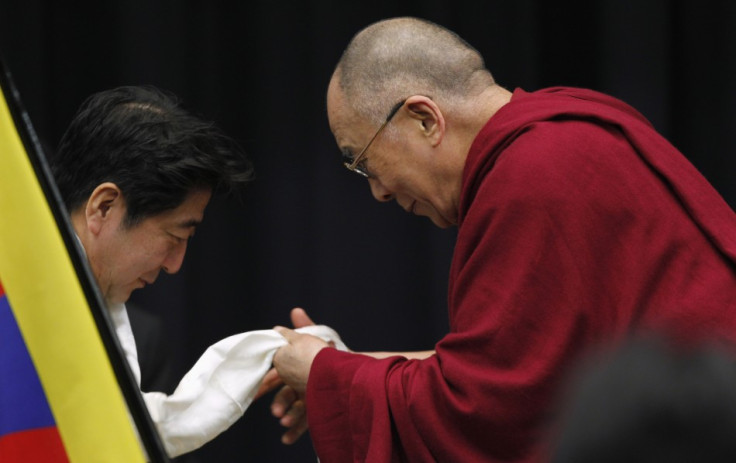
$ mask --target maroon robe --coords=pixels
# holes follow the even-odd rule
[[[555,388],[572,362],[595,343],[619,339],[636,330],[664,330],[678,340],[718,336],[736,342],[736,215],[698,171],[637,112],[616,99],[588,90],[557,88],[530,93],[519,90],[485,125],[470,148],[463,176],[458,235],[449,282],[450,332],[436,346],[436,355],[426,360],[408,360],[398,356],[382,360],[323,348],[312,365],[307,388],[308,419],[312,439],[321,463],[353,461],[386,462],[392,461],[505,462],[538,461],[546,418],[551,411]]]

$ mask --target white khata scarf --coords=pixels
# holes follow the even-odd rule
[[[237,334],[224,339],[209,347],[180,382],[173,394],[169,395],[159,392],[144,392],[143,397],[153,421],[156,425],[166,450],[171,458],[198,448],[228,428],[242,416],[252,401],[265,375],[271,367],[273,357],[277,349],[286,344],[286,340],[274,330],[260,330]],[[109,308],[121,344],[139,385],[140,371],[137,360],[137,353],[128,318],[124,306]],[[344,351],[348,350],[334,330],[324,325],[317,325],[296,329],[297,332],[309,334],[334,342],[336,348]]]

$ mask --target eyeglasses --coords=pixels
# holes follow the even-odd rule
[[[366,152],[372,143],[404,104],[407,100],[402,100],[392,107],[392,108],[385,120],[358,155],[353,158],[347,150],[342,153],[344,166],[349,170],[357,173],[367,178],[372,177],[365,166],[364,157]]]

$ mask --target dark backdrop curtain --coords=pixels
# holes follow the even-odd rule
[[[95,91],[126,84],[152,84],[179,94],[186,106],[216,121],[248,150],[257,168],[257,181],[239,197],[214,199],[191,246],[182,271],[134,295],[133,304],[161,321],[156,354],[166,353],[175,384],[209,344],[234,333],[289,323],[288,312],[294,306],[304,306],[316,321],[335,327],[354,350],[429,349],[447,331],[446,284],[455,231],[435,229],[427,219],[406,215],[398,206],[375,203],[366,182],[342,168],[325,116],[325,89],[334,66],[351,35],[374,20],[401,15],[421,16],[452,28],[481,51],[498,82],[509,89],[520,87],[531,90],[554,85],[583,86],[606,92],[633,104],[699,168],[732,206],[736,205],[736,3],[729,1],[663,1],[614,0],[557,2],[527,0],[334,1],[164,1],[136,0],[75,3],[32,0],[0,0],[0,47],[39,134],[52,150],[82,99]],[[269,397],[256,403],[234,427],[189,457],[186,461],[316,461],[308,438],[289,448],[278,443],[282,428],[268,414]]]

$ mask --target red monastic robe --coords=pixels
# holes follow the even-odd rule
[[[616,99],[588,90],[557,88],[532,93],[516,90],[511,101],[494,115],[477,136],[466,160],[459,214],[459,227],[449,284],[450,332],[436,346],[436,355],[423,361],[395,357],[381,360],[324,348],[313,362],[307,389],[308,418],[312,440],[321,463],[364,461],[524,462],[540,460],[542,439],[558,384],[571,363],[595,343],[620,339],[637,330],[663,330],[675,338],[690,340],[718,336],[736,342],[736,215],[698,171],[635,110]]]

